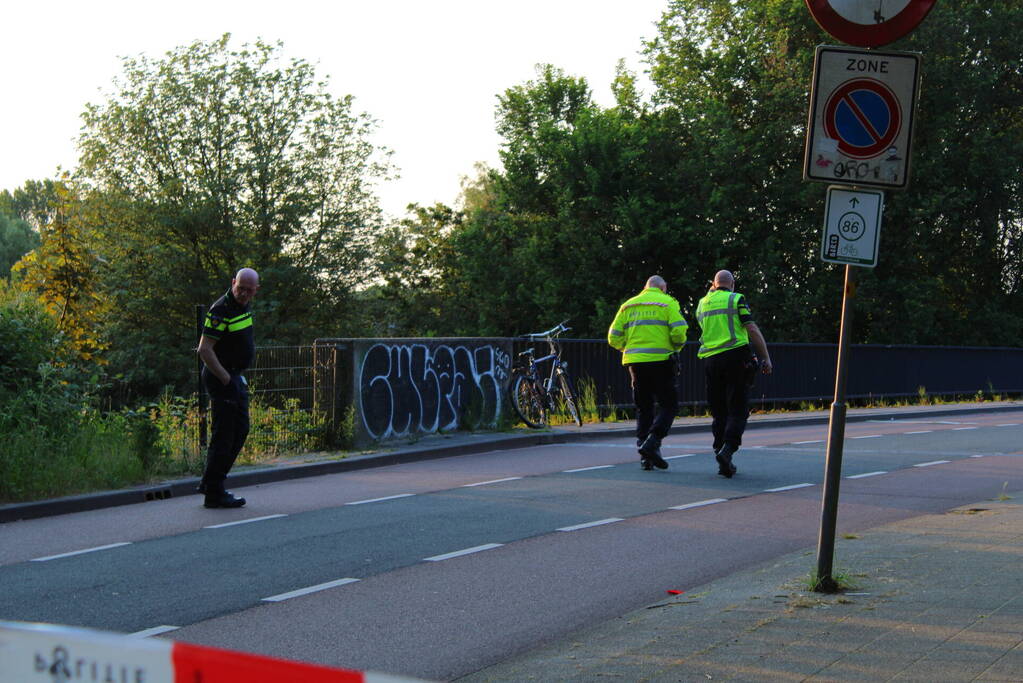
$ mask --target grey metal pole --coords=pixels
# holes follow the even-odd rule
[[[198,448],[201,454],[204,452],[207,446],[207,407],[205,399],[205,388],[202,379],[203,362],[197,353],[196,359],[197,365],[197,404],[199,416],[199,421]],[[197,340],[201,339],[203,329],[205,320],[205,308],[200,304],[195,305],[197,336]]]
[[[818,549],[817,584],[813,589],[822,592],[835,592],[838,587],[832,576],[840,481],[847,407],[845,401],[849,339],[851,332],[853,300],[855,293],[854,271],[851,265],[846,265],[834,398],[830,413],[821,522]]]

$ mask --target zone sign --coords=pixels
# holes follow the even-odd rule
[[[804,163],[804,180],[896,189],[904,189],[908,183],[913,114],[917,97],[919,78],[919,54],[896,52],[885,53],[845,47],[817,46]]]

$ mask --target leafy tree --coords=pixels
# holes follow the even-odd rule
[[[917,50],[923,54],[923,85],[916,119],[912,183],[907,191],[887,193],[878,268],[858,269],[861,282],[854,333],[855,341],[889,343],[999,343],[1019,337],[1020,207],[1021,117],[1021,49],[1012,36],[1023,26],[1021,14],[1010,5],[951,0],[940,2],[917,30],[885,49]],[[658,106],[677,112],[693,143],[688,152],[702,167],[699,202],[706,209],[702,221],[713,226],[714,240],[704,246],[709,263],[736,270],[770,338],[795,341],[832,341],[836,337],[841,284],[840,268],[819,263],[824,186],[801,182],[801,161],[814,44],[832,41],[814,25],[801,0],[677,0],[671,2],[647,51]]]
[[[355,113],[351,96],[335,98],[307,61],[282,57],[283,45],[258,42],[233,51],[228,36],[177,48],[158,60],[143,56],[124,60],[124,72],[106,102],[89,105],[84,112],[79,175],[86,184],[100,225],[99,248],[109,265],[103,276],[114,312],[105,333],[114,343],[110,356],[116,369],[138,390],[153,395],[164,385],[183,382],[195,342],[195,305],[206,305],[226,289],[235,270],[250,265],[261,272],[263,288],[256,302],[261,344],[306,342],[311,329],[324,335],[341,332],[352,305],[354,287],[364,279],[373,234],[380,226],[380,212],[372,185],[390,173],[386,151],[369,142],[376,123],[365,114]]]
[[[19,218],[28,222],[37,232],[42,224],[49,222],[53,205],[56,199],[56,193],[57,181],[48,179],[40,181],[29,180],[20,188],[16,188],[13,192],[6,190],[0,192],[0,214],[5,214]]]
[[[664,274],[683,298],[689,293],[701,236],[687,188],[694,182],[684,152],[686,142],[672,112],[647,111],[639,101],[633,77],[620,68],[614,87],[619,106],[605,110],[593,103],[587,83],[548,65],[538,67],[536,80],[509,89],[498,99],[498,128],[505,140],[501,153],[504,170],[484,176],[486,191],[467,203],[464,223],[450,235],[457,261],[455,285],[471,293],[477,315],[463,315],[460,320],[484,334],[517,334],[569,318],[577,334],[602,337],[617,306],[653,273]]]
[[[94,224],[86,215],[89,209],[66,183],[59,183],[53,186],[55,201],[48,210],[49,220],[40,226],[41,244],[15,265],[13,271],[21,288],[36,293],[56,322],[57,329],[63,336],[66,344],[76,352],[83,364],[104,363],[102,356],[107,344],[101,337],[100,326],[108,312],[106,299],[100,294],[100,275],[101,259],[94,250],[91,231]]]
[[[9,278],[11,267],[26,254],[38,246],[40,242],[38,234],[29,223],[19,218],[0,213],[0,278]]]
[[[374,260],[382,283],[367,291],[366,297],[376,314],[358,332],[370,336],[438,336],[449,335],[459,328],[459,320],[469,303],[453,291],[456,280],[454,247],[449,235],[460,227],[463,217],[462,213],[441,204],[430,207],[410,206],[410,216],[381,232],[375,244]]]

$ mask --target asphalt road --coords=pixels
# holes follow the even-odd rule
[[[672,436],[662,447],[671,467],[666,471],[641,472],[632,439],[592,440],[440,459],[246,488],[249,505],[242,510],[204,510],[197,496],[0,525],[0,619],[87,626],[128,633],[165,633],[164,637],[350,668],[447,681],[662,599],[667,589],[685,590],[799,549],[807,549],[807,573],[814,569],[824,471],[826,425],[752,429],[735,460],[740,472],[730,481],[718,476],[706,436]],[[939,511],[1023,488],[1023,412],[849,423],[846,432],[838,532],[851,532],[911,516]]]

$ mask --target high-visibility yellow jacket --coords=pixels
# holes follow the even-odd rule
[[[738,348],[749,344],[748,334],[744,323],[752,320],[752,315],[743,295],[726,289],[711,290],[699,301],[696,312],[697,321],[701,328],[701,345],[697,353],[699,358],[705,358],[734,348]]]
[[[678,301],[654,287],[649,287],[622,304],[608,331],[608,344],[622,352],[622,364],[627,365],[633,363],[665,360],[685,345],[687,324],[681,315]]]

